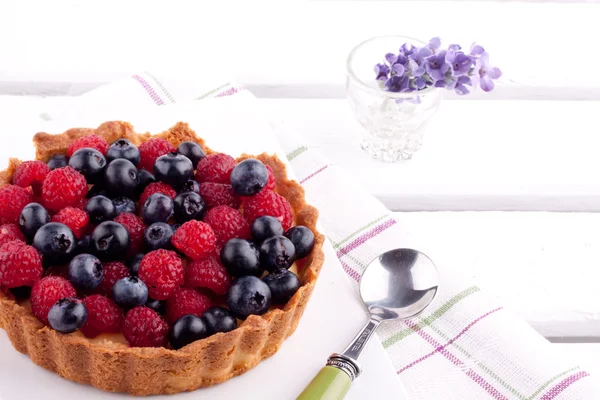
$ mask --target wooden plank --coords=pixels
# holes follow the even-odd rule
[[[490,52],[492,61],[503,69],[504,74],[497,91],[484,98],[505,98],[600,99],[600,75],[585,72],[586,66],[599,64],[600,56],[593,48],[600,8],[597,4],[569,3],[414,1],[356,2],[352,1],[236,3],[233,13],[230,5],[207,5],[201,2],[178,2],[167,7],[155,2],[118,2],[119,13],[109,6],[101,7],[93,3],[59,2],[36,4],[35,13],[26,2],[3,2],[0,6],[0,35],[12,39],[0,42],[0,91],[10,93],[9,82],[40,84],[54,94],[65,95],[65,84],[107,82],[144,70],[199,75],[207,66],[229,70],[242,83],[259,90],[261,96],[301,95],[306,98],[318,92],[320,96],[341,96],[345,77],[345,60],[352,47],[367,38],[384,34],[405,34],[426,39],[434,35],[469,46],[474,39],[483,44]],[[583,57],[585,63],[580,67],[556,67],[548,58],[558,52]],[[401,26],[382,21],[382,15],[414,15],[428,18],[403,18]],[[22,91],[32,93],[32,86],[26,86]]]
[[[456,272],[457,278],[471,280],[511,311],[521,316],[544,336],[555,338],[581,338],[587,341],[600,337],[600,304],[597,300],[597,284],[600,278],[600,214],[569,213],[501,212],[424,212],[420,213],[394,213],[403,231],[398,238],[398,246],[416,248],[428,254],[440,269],[448,268]]]
[[[596,149],[600,147],[600,137],[594,133],[595,119],[599,104],[591,102],[445,102],[426,132],[424,148],[410,162],[389,164],[373,161],[359,148],[354,135],[361,129],[354,120],[345,100],[279,100],[262,100],[269,118],[277,124],[303,135],[308,143],[321,150],[327,157],[393,210],[404,211],[468,210],[555,211],[600,211],[600,159],[596,155]],[[67,98],[48,99],[0,96],[0,110],[11,110],[10,115],[25,122],[38,119],[46,101],[61,102]]]
[[[336,164],[393,210],[409,211],[464,210],[600,211],[600,158],[596,155],[600,144],[600,136],[595,133],[595,120],[600,107],[598,102],[522,101],[518,102],[484,101],[461,102],[445,100],[427,128],[424,145],[411,161],[389,164],[371,160],[359,147],[356,135],[362,129],[355,120],[345,100],[262,99],[270,118],[281,126],[304,136],[307,142],[324,153],[332,163]]]
[[[537,85],[523,83],[516,84],[510,82],[505,84],[501,84],[491,93],[477,91],[468,96],[459,96],[451,92],[445,94],[447,99],[464,101],[497,100],[552,100],[575,101],[600,100],[600,86],[557,86],[550,83]],[[316,99],[345,98],[345,83],[285,83],[275,84],[246,81],[242,79],[244,86],[260,98],[283,98]],[[78,96],[111,81],[77,82],[53,82],[18,80],[20,81],[0,81],[0,95],[23,96]],[[128,77],[129,73],[116,75],[114,79],[120,79]],[[104,74],[99,74],[100,78],[108,79]]]

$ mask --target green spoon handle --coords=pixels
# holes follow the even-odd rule
[[[300,395],[296,400],[342,400],[350,388],[352,381],[349,375],[345,372],[335,367],[325,365]]]

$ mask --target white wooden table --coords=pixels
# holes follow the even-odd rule
[[[312,146],[322,149],[330,159],[392,209],[416,242],[448,243],[423,249],[437,262],[476,278],[482,288],[519,314],[563,350],[577,354],[585,368],[600,375],[600,298],[597,290],[600,279],[600,132],[597,120],[600,110],[600,75],[594,71],[600,63],[600,52],[595,51],[600,4],[581,0],[478,1],[447,0],[443,1],[347,1],[256,4],[249,2],[217,10],[195,2],[156,7],[149,1],[120,3],[116,13],[110,0],[94,6],[73,1],[36,4],[34,8],[25,2],[0,3],[0,36],[11,40],[0,41],[0,95],[66,96],[79,94],[101,84],[141,70],[192,70],[209,62],[228,70],[260,98],[271,121],[301,133]],[[436,35],[453,42],[469,44],[475,38],[490,51],[493,62],[505,72],[495,92],[458,99],[450,94],[426,132],[424,148],[409,162],[390,165],[371,161],[358,147],[353,137],[359,129],[344,99],[344,58],[354,44],[368,37],[393,33],[425,38]],[[9,103],[19,99],[0,97],[0,116],[11,109]],[[413,18],[396,18],[408,12]],[[582,62],[572,62],[580,54]]]

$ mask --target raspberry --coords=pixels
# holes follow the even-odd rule
[[[188,264],[186,268],[185,284],[190,287],[208,288],[218,295],[223,295],[227,293],[231,285],[231,279],[224,267],[219,262],[216,257],[208,257],[201,260],[193,261]]]
[[[41,193],[41,187],[46,176],[50,169],[47,164],[41,161],[27,161],[20,164],[17,168],[13,176],[13,184],[25,188],[31,186],[35,194],[39,196]]]
[[[153,310],[147,307],[139,306],[129,311],[125,317],[123,325],[123,333],[125,338],[132,347],[161,347],[166,346],[168,338],[169,328],[167,323]]]
[[[88,191],[88,186],[84,176],[70,167],[66,167],[53,170],[48,173],[42,187],[42,199],[45,206],[52,211],[57,212],[66,207],[77,205],[83,197],[84,198]]]
[[[70,207],[66,207],[58,212],[57,214],[52,217],[52,221],[62,223],[66,225],[73,231],[74,235],[79,239],[84,232],[89,222],[89,218],[86,212],[78,208]]]
[[[27,190],[15,185],[6,185],[0,189],[0,224],[11,223],[17,223],[20,214],[23,208],[28,204],[33,201],[33,195]]]
[[[0,286],[11,288],[22,286],[31,286],[42,277],[43,272],[41,255],[33,246],[29,246],[21,240],[14,240],[3,244],[0,248]]]
[[[211,182],[229,184],[230,182],[230,176],[231,172],[236,165],[236,162],[234,158],[226,154],[220,153],[206,155],[198,164],[196,174],[196,180],[201,183],[204,182]]]
[[[280,220],[284,229],[287,230],[292,226],[293,220],[293,214],[292,209],[288,201],[282,196],[270,190],[264,190],[253,196],[244,199],[243,212],[246,219],[250,224],[259,216],[267,215],[272,216]]]
[[[143,244],[144,236],[144,232],[146,227],[141,219],[137,216],[135,214],[126,212],[127,213],[122,213],[113,220],[119,223],[125,227],[129,234],[130,240],[130,245],[129,254],[135,254],[141,250]]]
[[[18,226],[15,224],[12,223],[0,225],[0,246],[5,243],[10,241],[17,240],[24,242],[26,241],[25,237]]]
[[[153,172],[154,164],[157,158],[167,153],[176,151],[175,147],[169,142],[167,140],[159,138],[153,138],[143,143],[139,146],[140,156],[140,161],[137,167]]]
[[[172,187],[165,183],[161,182],[152,182],[145,188],[140,196],[140,202],[139,200],[140,208],[140,212],[142,206],[145,202],[152,194],[159,193],[163,194],[173,199],[174,199],[177,193]]]
[[[103,268],[104,276],[102,281],[99,286],[95,291],[98,293],[110,298],[112,298],[112,290],[115,283],[120,279],[130,276],[129,270],[123,263],[119,262],[108,262],[103,264]]]
[[[249,224],[238,210],[225,206],[217,206],[208,211],[203,218],[203,221],[211,226],[218,241],[224,243],[233,238],[250,238],[250,231]]]
[[[83,299],[83,304],[85,305],[88,312],[88,317],[85,325],[81,328],[81,332],[87,337],[92,338],[104,333],[116,333],[120,332],[123,317],[121,309],[110,299],[101,295],[92,295]]]
[[[88,198],[84,197],[77,202],[73,205],[73,207],[81,210],[84,210],[86,203],[87,205]]]
[[[184,270],[182,262],[174,251],[160,249],[148,253],[143,257],[140,263],[138,273],[139,277],[148,287],[150,297],[156,300],[165,300],[179,287],[184,283]]]
[[[211,306],[211,302],[208,296],[199,293],[195,290],[190,288],[179,288],[168,298],[166,306],[166,319],[171,325],[184,315],[192,314],[200,316]]]
[[[68,148],[67,153],[68,157],[72,157],[73,153],[82,148],[92,148],[97,150],[104,155],[107,153],[109,146],[105,139],[96,135],[90,135],[75,139],[72,143]]]
[[[206,223],[194,220],[192,220],[183,224],[174,234],[171,239],[171,243],[179,250],[189,257],[196,260],[207,256],[214,252],[216,244],[216,237],[211,227]]]
[[[76,291],[68,280],[58,277],[51,276],[49,277],[45,277],[35,283],[32,289],[30,301],[33,314],[45,325],[49,325],[47,317],[50,309],[58,300],[68,297],[76,297]]]
[[[265,164],[266,167],[268,171],[268,180],[267,184],[264,189],[267,190],[274,190],[275,188],[275,176],[273,171],[271,167],[270,166]]]
[[[241,201],[233,192],[231,185],[211,182],[201,182],[199,192],[201,196],[205,201],[208,208],[224,205],[237,209],[239,208]]]

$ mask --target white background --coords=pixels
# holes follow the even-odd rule
[[[441,261],[476,277],[489,293],[499,297],[553,341],[578,341],[585,344],[556,344],[583,355],[592,370],[600,366],[600,298],[596,295],[600,274],[600,218],[599,116],[600,112],[599,34],[600,6],[596,1],[341,1],[213,2],[188,1],[66,2],[5,1],[0,3],[0,94],[75,95],[103,83],[142,71],[193,71],[209,67],[229,71],[260,98],[272,120],[301,132],[312,145],[325,151],[330,158],[396,212],[406,228],[426,237],[430,234],[449,241],[448,247],[431,249]],[[504,74],[494,92],[459,99],[450,94],[426,132],[425,145],[412,162],[388,165],[371,162],[357,147],[353,135],[359,130],[344,100],[345,58],[353,46],[364,39],[381,34],[404,34],[427,40],[433,36],[468,46],[474,40],[483,45]],[[2,99],[0,113],[10,113],[10,101]],[[471,263],[459,263],[461,254],[470,254]]]

